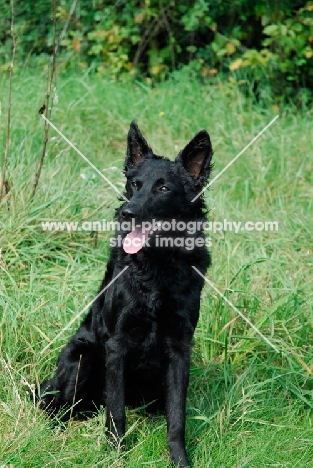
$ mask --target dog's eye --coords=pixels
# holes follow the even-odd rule
[[[160,187],[159,190],[163,192],[168,192],[170,189],[166,186],[164,185]]]
[[[131,187],[138,190],[139,188],[139,183],[136,181],[132,181],[131,183]]]

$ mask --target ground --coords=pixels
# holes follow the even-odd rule
[[[212,221],[224,224],[214,224],[207,234],[211,241],[213,264],[206,277],[267,337],[267,342],[248,324],[207,283],[203,289],[200,321],[195,335],[187,410],[186,445],[194,468],[282,467],[305,468],[313,465],[313,410],[312,219],[313,194],[312,111],[297,111],[290,103],[279,107],[269,102],[256,103],[252,97],[245,97],[235,84],[204,85],[180,73],[168,82],[151,88],[140,82],[131,84],[113,83],[90,76],[87,71],[58,76],[53,93],[52,122],[122,191],[124,180],[122,172],[129,124],[134,118],[156,153],[174,158],[199,129],[206,128],[210,134],[215,152],[213,178],[279,113],[277,121],[232,164],[204,194]],[[0,306],[1,314],[0,355],[2,368],[0,378],[0,466],[13,468],[60,467],[170,467],[164,416],[150,417],[141,411],[128,411],[127,450],[118,454],[104,435],[104,411],[88,421],[72,421],[66,426],[53,426],[29,399],[33,384],[52,374],[59,351],[80,321],[75,321],[52,342],[58,333],[92,300],[102,279],[108,257],[110,232],[93,233],[89,224],[79,231],[44,231],[41,223],[47,221],[75,221],[81,226],[84,221],[110,221],[119,202],[117,193],[51,128],[45,161],[36,194],[30,199],[42,147],[43,121],[38,112],[44,101],[46,78],[43,72],[17,70],[13,79],[11,142],[7,173],[9,193],[0,206]],[[1,118],[0,147],[5,147],[7,80],[3,75],[0,79]],[[238,233],[224,222],[242,222]],[[262,230],[262,223],[276,222],[273,230]]]

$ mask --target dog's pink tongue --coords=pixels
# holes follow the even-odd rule
[[[138,252],[143,246],[148,236],[149,232],[148,230],[143,233],[141,227],[142,226],[138,227],[137,227],[126,236],[123,243],[123,248],[126,253],[130,254],[134,254]]]

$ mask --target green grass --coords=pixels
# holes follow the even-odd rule
[[[214,184],[205,194],[212,221],[278,221],[279,232],[253,231],[211,233],[213,265],[207,275],[238,309],[245,314],[278,349],[278,354],[206,284],[202,296],[201,316],[195,336],[187,410],[187,447],[193,467],[210,468],[276,467],[305,468],[313,466],[313,412],[312,207],[313,202],[312,112],[298,113],[291,106],[279,109],[280,117]],[[31,202],[30,197],[41,151],[43,123],[37,112],[44,100],[46,80],[44,74],[20,72],[13,80],[12,126],[8,173],[10,192],[0,206],[0,308],[1,312],[0,437],[0,466],[19,468],[60,467],[170,467],[165,435],[165,417],[150,417],[132,410],[127,413],[128,431],[126,452],[118,453],[112,449],[104,434],[104,413],[84,422],[72,421],[66,426],[53,426],[29,399],[30,385],[52,375],[58,353],[78,324],[74,324],[44,352],[39,353],[89,300],[97,290],[105,270],[109,247],[109,233],[100,232],[97,245],[89,232],[42,232],[40,222],[47,220],[111,220],[118,202],[116,194],[52,129],[44,166],[35,198]],[[206,128],[210,133],[215,152],[214,176],[279,112],[274,106],[262,107],[242,96],[234,85],[225,83],[215,87],[202,85],[182,75],[153,89],[141,84],[115,84],[86,75],[58,76],[52,121],[121,190],[124,183],[122,171],[127,130],[131,120],[135,119],[156,153],[174,157],[199,129]],[[0,146],[5,147],[7,81],[0,77],[0,99],[2,104]]]

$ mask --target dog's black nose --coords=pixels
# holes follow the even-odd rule
[[[125,207],[122,211],[122,215],[125,220],[128,220],[136,217],[137,214],[133,207]]]

